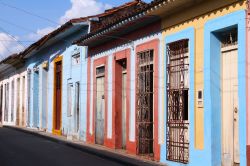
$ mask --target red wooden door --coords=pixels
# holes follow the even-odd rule
[[[56,78],[55,82],[56,80],[55,86],[56,84],[55,95],[56,95],[55,98],[56,98],[55,101],[55,128],[56,130],[60,130],[61,126],[61,90],[62,68],[62,62],[60,61],[56,63]]]

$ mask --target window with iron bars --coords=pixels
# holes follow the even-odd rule
[[[147,51],[139,52],[137,55],[137,63],[138,67],[137,74],[137,111],[136,109],[137,115],[136,127],[137,129],[137,154],[142,155],[148,157],[152,157],[154,156],[153,145],[154,140],[153,137],[153,95],[154,91],[153,90],[153,55],[154,51],[152,50],[145,50]]]
[[[183,163],[189,163],[189,140],[188,131],[189,127],[188,116],[189,77],[188,71],[189,73],[188,39],[184,39],[168,44],[167,45],[167,57],[168,61],[167,70],[168,77],[167,88],[167,98],[168,96],[167,103],[167,135],[166,139],[167,147],[167,160]]]

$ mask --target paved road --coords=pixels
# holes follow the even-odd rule
[[[119,166],[120,164],[115,162],[92,155],[72,148],[62,144],[60,144],[38,137],[8,128],[0,128],[0,166],[89,166],[89,165],[93,166],[97,165],[104,166]]]

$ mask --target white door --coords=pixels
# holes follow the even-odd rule
[[[104,84],[105,77],[103,76],[101,77],[97,77],[96,80],[96,116],[95,121],[96,119],[95,134],[95,140],[96,144],[104,145],[104,123],[105,107]]]
[[[222,108],[222,166],[231,166],[239,164],[240,160],[239,155],[239,125],[238,121],[239,117],[238,104],[238,62],[237,57],[238,54],[237,45],[233,45],[222,48],[222,71],[221,86]]]

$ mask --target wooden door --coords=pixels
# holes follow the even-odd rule
[[[95,126],[95,140],[97,144],[99,144],[103,145],[104,143],[104,126],[105,108],[105,104],[104,87],[104,83],[105,77],[103,76],[96,78],[96,105]]]
[[[62,94],[61,89],[62,73],[62,61],[58,61],[60,62],[56,62],[56,67],[55,65],[56,70],[55,77],[56,75],[55,84],[55,127],[54,125],[55,130],[60,130],[61,128],[61,96]]]
[[[238,55],[237,45],[233,45],[222,48],[222,81],[221,85],[222,107],[222,166],[231,166],[239,164],[240,160],[239,155],[239,124],[238,119],[239,121],[238,108],[238,62],[237,57],[238,59],[237,53]]]

